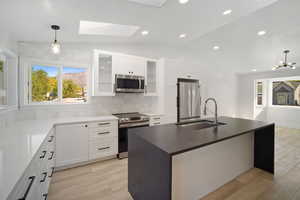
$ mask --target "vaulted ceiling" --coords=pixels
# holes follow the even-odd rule
[[[186,5],[179,4],[177,0],[169,0],[161,7],[154,7],[133,3],[126,0],[91,0],[87,1],[79,0],[28,0],[24,1],[14,0],[6,0],[0,6],[0,20],[1,28],[7,30],[17,41],[38,42],[50,42],[53,38],[53,33],[50,29],[50,24],[58,24],[62,27],[58,37],[61,42],[100,43],[155,45],[166,46],[177,48],[184,47],[191,49],[195,52],[208,54],[216,60],[221,60],[226,66],[233,63],[236,65],[235,72],[249,72],[253,69],[260,71],[270,70],[274,64],[278,63],[282,58],[282,50],[291,49],[290,60],[300,63],[300,56],[297,56],[300,51],[300,18],[299,14],[300,6],[300,0],[196,0],[191,0]],[[140,28],[137,33],[130,37],[115,37],[95,35],[78,35],[80,20],[85,20],[139,26]],[[151,32],[146,37],[141,35],[142,29]],[[257,31],[266,30],[266,35],[258,36]],[[177,37],[182,33],[186,33],[187,37],[183,40]],[[233,10],[230,15],[223,15],[224,11],[229,9]],[[213,51],[213,46],[220,46],[218,51]]]
[[[231,23],[240,18],[248,15],[277,1],[278,0],[228,0],[224,1],[216,0],[192,0],[188,3],[183,5],[178,3],[178,0],[168,0],[162,8],[141,5],[124,0],[91,0],[87,1],[79,0],[28,0],[24,1],[14,0],[7,0],[1,3],[0,12],[0,24],[10,31],[18,41],[35,41],[42,42],[51,41],[53,34],[50,29],[50,24],[59,24],[62,28],[58,37],[64,42],[105,42],[122,43],[126,42],[133,43],[152,43],[173,45],[182,44],[194,40],[227,24]],[[150,34],[146,37],[142,37],[139,31],[133,37],[125,38],[102,36],[84,36],[78,34],[79,24],[79,20],[85,20],[139,26],[143,30],[149,30]],[[178,35],[182,33],[187,33],[187,38],[183,40],[178,40]],[[223,16],[223,12],[228,9],[233,9],[232,15]]]

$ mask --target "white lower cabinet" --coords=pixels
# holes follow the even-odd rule
[[[162,115],[153,115],[149,116],[150,118],[150,126],[156,126],[161,124],[161,121]]]
[[[83,162],[117,155],[118,151],[118,120],[112,120],[110,121],[102,121],[96,122],[61,125],[57,125],[54,133],[54,127],[50,132],[25,171],[23,175],[19,180],[6,200],[46,200],[48,196],[48,190],[55,167],[64,167]]]
[[[48,169],[54,169],[55,157],[55,137],[53,129],[52,129],[43,143],[36,154],[26,170],[23,175],[15,186],[13,190],[10,194],[7,199],[10,200],[47,200],[49,184],[51,180],[52,176],[49,175],[53,172]]]
[[[110,121],[104,121],[85,123],[80,124],[62,125],[56,125],[56,133],[57,137],[56,142],[56,167],[62,168],[66,168],[75,164],[79,164],[88,161],[105,158],[105,157],[117,155],[118,151],[118,120],[114,120]]]
[[[56,126],[56,167],[60,167],[68,165],[75,164],[81,162],[88,161],[88,123],[84,123],[80,124],[60,125]]]
[[[110,156],[117,155],[118,151],[118,125],[117,121],[109,121],[111,122],[92,123],[90,124],[89,133],[89,158],[90,160],[99,159]]]
[[[117,144],[117,140],[114,138],[106,138],[102,139],[92,140],[90,141],[89,152],[89,157],[91,160],[96,159],[102,158],[108,156],[116,155],[118,153]]]

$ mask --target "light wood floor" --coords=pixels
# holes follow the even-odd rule
[[[275,177],[259,169],[253,169],[243,174],[227,184],[203,198],[201,200],[300,200],[300,130],[283,128],[277,128],[276,133],[276,169]],[[121,160],[111,160],[71,169],[55,173],[50,187],[49,196],[49,200],[132,200],[127,190],[127,159]]]

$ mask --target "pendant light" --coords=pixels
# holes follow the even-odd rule
[[[293,62],[288,62],[287,59],[288,53],[290,53],[290,51],[288,50],[286,50],[282,53],[284,53],[284,61],[281,61],[279,65],[273,67],[272,70],[285,69],[289,68],[290,69],[296,69],[296,65],[295,67],[296,63],[295,62],[291,63]]]
[[[51,29],[54,30],[55,34],[55,38],[52,44],[51,45],[51,49],[54,54],[59,54],[61,50],[61,47],[57,40],[57,31],[61,29],[60,28],[58,25],[51,25]]]

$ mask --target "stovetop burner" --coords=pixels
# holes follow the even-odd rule
[[[148,122],[149,121],[149,117],[146,115],[145,115],[137,112],[134,112],[130,113],[120,113],[112,114],[115,116],[119,118],[119,124],[130,123],[132,124],[133,123]]]

